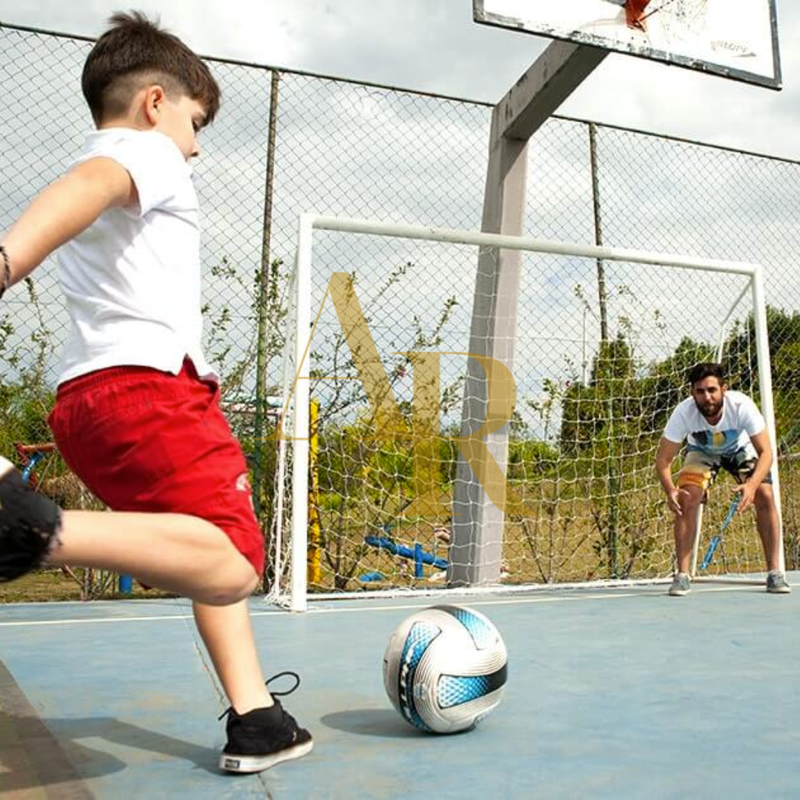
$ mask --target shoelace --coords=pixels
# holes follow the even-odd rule
[[[272,676],[265,681],[265,686],[269,686],[274,681],[286,676],[291,676],[295,681],[294,685],[290,689],[282,691],[272,691],[271,694],[274,697],[282,697],[293,693],[300,686],[301,680],[298,674],[292,671],[284,671]],[[229,706],[218,718],[218,722],[229,715],[233,710],[232,706]]]

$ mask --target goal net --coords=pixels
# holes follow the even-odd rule
[[[457,560],[488,558],[488,549],[501,552],[497,584],[510,590],[534,586],[665,579],[673,571],[672,519],[653,468],[657,446],[670,411],[687,395],[686,372],[696,362],[722,360],[732,387],[759,401],[775,441],[760,268],[751,265],[492,235],[307,216],[302,217],[283,365],[283,436],[278,437],[272,522],[269,533],[270,599],[302,610],[308,597],[413,590],[446,592]],[[485,420],[464,421],[477,252],[484,266],[496,263],[498,246],[522,251],[516,342],[509,386],[502,367],[483,360],[490,421],[500,431],[487,461],[474,458],[481,438],[471,437]],[[763,571],[763,557],[752,513],[736,517],[703,575],[746,575]],[[506,504],[495,529],[481,536],[492,548],[454,546],[454,498],[463,479],[470,502]],[[732,479],[722,474],[710,494],[698,539],[700,556],[726,516]],[[514,298],[494,297],[488,306],[513,315]],[[498,494],[496,475],[486,464],[500,469],[502,489]]]

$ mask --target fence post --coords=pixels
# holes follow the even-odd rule
[[[596,264],[601,337],[596,380],[604,382],[603,391],[606,396],[606,408],[608,416],[608,432],[607,474],[609,503],[606,541],[610,578],[618,577],[619,483],[616,461],[614,419],[613,408],[616,379],[613,370],[613,353],[608,326],[607,292],[605,276],[605,266],[603,260],[598,258]],[[595,245],[603,246],[603,234],[597,154],[596,127],[595,123],[589,123],[590,161],[592,184],[593,215],[595,232]],[[599,370],[607,359],[605,375]]]
[[[258,326],[257,331],[256,388],[255,404],[253,492],[256,515],[261,521],[264,476],[265,422],[265,409],[267,393],[268,345],[268,325],[267,312],[269,307],[271,243],[273,207],[275,158],[280,77],[280,72],[273,70],[271,80],[270,102],[262,238],[262,246],[257,307]]]

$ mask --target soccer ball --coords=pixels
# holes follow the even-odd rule
[[[507,653],[505,645],[495,626],[482,614],[469,608],[447,605],[441,605],[422,610],[405,619],[392,634],[385,652],[383,663],[384,684],[392,704],[409,723],[425,732],[452,733],[472,728],[501,702],[507,675]]]

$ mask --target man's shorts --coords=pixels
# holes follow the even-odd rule
[[[753,475],[759,455],[750,444],[728,455],[711,454],[699,449],[689,448],[684,457],[682,467],[678,475],[678,487],[696,486],[702,489],[705,493],[714,482],[721,468],[731,474],[740,485]],[[769,473],[761,483],[773,483]]]
[[[56,404],[48,419],[57,445],[68,466],[102,502],[115,511],[166,512],[197,516],[219,527],[261,576],[264,566],[264,540],[254,513],[245,458],[219,406],[219,387],[214,381],[200,381],[191,362],[187,360],[178,376],[145,367],[116,367],[93,372],[64,383],[58,388]]]

